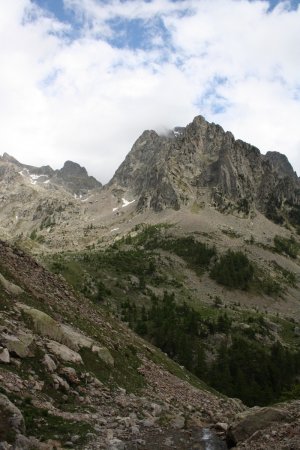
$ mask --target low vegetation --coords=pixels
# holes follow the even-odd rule
[[[236,288],[240,289],[245,290],[249,289],[250,285],[253,280],[254,276],[254,267],[245,254],[241,252],[234,252],[230,250],[221,256],[219,260],[212,269],[210,274],[213,279],[222,284],[231,288]]]
[[[60,273],[78,290],[93,300],[95,304],[113,311],[137,333],[155,345],[210,386],[227,395],[237,395],[250,406],[268,404],[297,392],[296,376],[300,369],[299,345],[290,348],[293,332],[289,330],[289,344],[284,348],[278,341],[279,335],[273,333],[261,315],[252,312],[245,316],[236,308],[227,308],[219,297],[215,298],[211,306],[201,307],[201,298],[195,300],[195,293],[191,291],[181,271],[183,266],[194,272],[201,280],[205,272],[218,283],[231,290],[252,292],[275,296],[281,293],[284,285],[295,286],[296,276],[274,262],[272,274],[266,270],[262,271],[244,252],[230,250],[220,255],[215,247],[202,242],[194,235],[181,237],[175,235],[171,227],[167,225],[149,226],[139,225],[134,232],[105,249],[57,255],[47,260],[53,271]],[[93,373],[93,361],[87,355],[83,355]],[[104,382],[107,375],[104,370],[98,375]],[[130,359],[135,367],[135,356],[129,353]],[[136,386],[140,388],[140,380],[136,380]],[[280,247],[286,253],[287,247]],[[292,240],[288,245],[296,245]]]
[[[294,237],[289,238],[285,238],[281,236],[276,235],[274,239],[274,247],[276,252],[288,255],[292,258],[297,258],[300,249],[300,245],[299,244],[295,239]]]

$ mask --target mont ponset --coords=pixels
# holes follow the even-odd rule
[[[187,127],[177,127],[161,136],[154,131],[144,131],[110,181],[104,186],[76,162],[66,161],[61,169],[25,165],[6,153],[0,159],[0,448],[9,449],[157,449],[299,449],[300,428],[300,180],[285,155],[277,152],[262,153],[255,147],[236,138],[198,115]]]

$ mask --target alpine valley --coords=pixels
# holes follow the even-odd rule
[[[300,180],[285,155],[275,152],[262,153],[253,146],[235,138],[229,132],[197,115],[188,126],[175,128],[162,136],[153,131],[145,131],[137,140],[109,183],[104,186],[77,163],[68,160],[60,170],[23,164],[4,152],[0,161],[0,450],[53,449],[182,449],[217,450],[229,448],[256,450],[300,450]]]

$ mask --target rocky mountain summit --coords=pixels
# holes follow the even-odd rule
[[[54,170],[49,166],[37,167],[22,164],[14,158],[5,153],[0,159],[0,225],[1,235],[4,239],[21,238],[34,236],[37,230],[51,230],[54,225],[63,233],[61,227],[70,221],[76,222],[77,217],[83,224],[84,204],[92,191],[97,192],[101,187],[101,183],[87,173],[86,169],[78,164],[67,160],[62,169]]]
[[[178,127],[166,136],[160,136],[154,131],[145,131],[138,139],[124,161],[116,172],[110,184],[116,190],[128,191],[133,198],[138,198],[137,209],[153,208],[156,212],[168,208],[178,209],[183,205],[200,204],[205,199],[223,211],[236,211],[246,214],[255,208],[268,215],[274,215],[278,220],[298,214],[300,205],[300,181],[285,156],[273,151],[263,156],[257,148],[240,140],[235,140],[232,133],[224,131],[220,126],[206,121],[202,116],[198,116],[186,128]]]
[[[40,230],[42,241],[60,248],[63,242],[66,246],[72,235],[72,243],[87,243],[89,236],[93,245],[99,233],[108,239],[112,230],[119,230],[120,221],[129,211],[136,223],[143,220],[142,215],[170,211],[199,211],[204,208],[252,220],[259,212],[277,224],[296,229],[300,227],[300,181],[285,156],[275,151],[262,155],[258,149],[240,140],[235,140],[232,134],[198,116],[187,127],[177,127],[164,136],[160,136],[154,131],[145,131],[138,139],[110,182],[104,187],[94,178],[88,175],[86,169],[71,161],[66,161],[62,170],[53,170],[50,166],[36,167],[22,164],[6,153],[0,158],[0,234],[4,239],[19,238],[23,239]]]
[[[74,162],[70,161],[66,161],[61,169],[54,170],[49,166],[36,167],[34,166],[23,164],[18,161],[13,157],[5,153],[0,158],[2,177],[4,174],[5,170],[18,171],[16,172],[33,185],[46,185],[47,188],[54,188],[57,186],[62,186],[67,191],[78,196],[86,195],[89,190],[101,187],[101,183],[91,176],[89,176],[85,168]],[[9,167],[5,167],[5,163],[9,163]]]

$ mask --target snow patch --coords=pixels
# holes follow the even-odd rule
[[[120,229],[118,228],[114,228],[110,230],[111,232],[118,231]]]
[[[88,197],[80,201],[85,202],[87,201],[93,197],[93,195],[92,195]],[[81,195],[80,198],[82,197]]]
[[[31,174],[29,175],[32,180],[37,180],[41,177],[47,176],[45,175],[39,175],[35,174]]]
[[[44,174],[40,175],[36,174],[30,174],[29,170],[27,168],[23,168],[22,170],[18,172],[20,175],[26,178],[29,178],[31,183],[31,184],[35,185],[36,184],[38,179],[42,177],[47,177],[48,179],[48,176]],[[46,183],[50,181],[51,180],[47,180],[43,182]]]
[[[135,199],[131,201],[129,201],[124,198],[122,198],[122,202],[123,202],[122,208],[123,208],[133,203],[134,201],[135,203]]]
[[[117,207],[113,208],[112,212],[113,211],[114,212],[118,210],[120,208]]]

